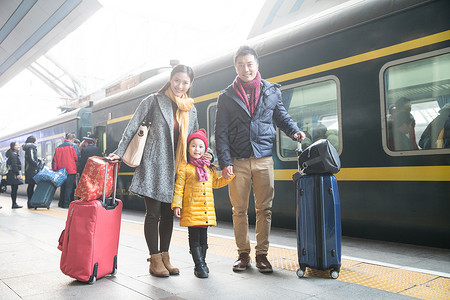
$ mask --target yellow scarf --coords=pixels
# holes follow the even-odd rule
[[[176,103],[178,108],[176,114],[176,118],[179,125],[179,137],[176,150],[175,157],[175,171],[176,173],[181,163],[187,163],[187,158],[186,154],[189,120],[189,112],[194,106],[194,101],[192,98],[188,98],[186,94],[181,97],[177,97],[169,87],[164,94],[169,97],[172,101]]]

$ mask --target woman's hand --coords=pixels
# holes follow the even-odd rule
[[[114,161],[116,160],[120,160],[120,156],[118,156],[118,155],[114,153],[111,153],[107,156],[110,158]]]
[[[180,218],[181,209],[180,207],[176,207],[172,210],[174,211],[174,216],[178,218]]]

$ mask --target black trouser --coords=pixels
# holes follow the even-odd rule
[[[63,184],[62,185],[60,191],[60,200],[59,202],[60,206],[65,207],[63,208],[68,208],[71,201],[71,196],[74,189],[74,185],[76,174],[69,174],[68,173],[67,178]]]
[[[14,184],[15,185],[11,185],[11,195],[12,203],[15,204],[16,202],[18,187],[18,185]]]
[[[145,197],[146,214],[145,216],[144,233],[148,248],[151,256],[160,252],[168,252],[170,244],[173,228],[173,212],[171,208],[171,203],[164,203],[148,197]],[[158,232],[160,239],[160,245],[158,250]]]
[[[207,227],[203,228],[204,227],[188,227],[189,239],[189,247],[191,248],[203,246],[207,245]]]
[[[28,202],[30,201],[34,193],[34,190],[36,183],[32,178],[31,180],[28,184],[27,190],[27,194]]]

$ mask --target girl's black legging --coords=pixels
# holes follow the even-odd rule
[[[148,248],[151,255],[161,252],[168,252],[170,244],[173,228],[173,212],[171,208],[171,203],[164,203],[148,197],[144,197],[145,201],[146,211],[144,227],[144,233]],[[159,249],[158,247],[158,232],[160,239]]]
[[[198,247],[203,245],[207,245],[207,227],[203,228],[204,227],[188,227],[189,239],[189,247],[191,248]]]

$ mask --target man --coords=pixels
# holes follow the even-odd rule
[[[89,157],[96,156],[102,156],[102,153],[100,149],[96,146],[98,139],[96,135],[95,134],[91,134],[87,137],[83,137],[84,141],[83,142],[83,146],[81,150],[81,157],[80,162],[78,166],[78,172],[80,175],[82,174],[86,164]]]
[[[80,157],[79,149],[74,143],[75,135],[72,133],[67,133],[65,141],[55,149],[55,153],[52,162],[53,170],[56,171],[66,167],[67,174],[67,178],[61,187],[59,206],[64,208],[68,208],[71,200],[71,196],[73,191],[77,172],[77,163]]]
[[[272,150],[276,135],[273,120],[287,136],[295,140],[299,137],[301,141],[305,136],[299,129],[287,112],[283,105],[279,85],[262,80],[258,70],[259,66],[258,57],[255,50],[247,46],[241,46],[234,57],[234,64],[237,76],[233,83],[220,93],[218,99],[215,126],[216,149],[222,174],[225,178],[230,178],[233,173],[237,176],[229,185],[229,194],[233,212],[233,223],[236,243],[239,256],[233,267],[233,271],[244,271],[250,266],[250,245],[248,233],[248,217],[247,212],[251,186],[253,185],[256,215],[256,266],[261,273],[272,273],[272,267],[267,258],[271,220],[271,210],[274,193],[274,173],[272,155]]]

